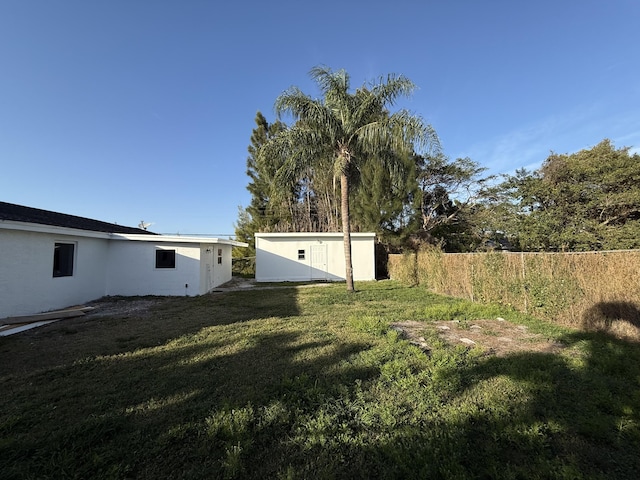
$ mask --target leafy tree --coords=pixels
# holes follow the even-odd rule
[[[402,164],[398,159],[413,152],[415,146],[437,146],[438,142],[435,131],[418,117],[403,109],[388,115],[384,109],[393,106],[398,97],[410,95],[415,85],[404,76],[389,75],[386,80],[381,79],[369,87],[363,87],[350,94],[350,76],[343,70],[335,72],[326,67],[313,67],[310,73],[323,95],[323,99],[313,99],[296,87],[291,87],[276,99],[275,106],[278,115],[289,114],[297,121],[292,127],[281,132],[264,145],[259,157],[287,156],[276,177],[276,185],[288,185],[313,168],[330,160],[334,175],[339,178],[341,199],[340,206],[342,227],[344,238],[347,290],[354,291],[351,255],[350,226],[350,188],[357,184],[358,171],[366,162],[375,160],[395,175],[401,172]]]
[[[480,180],[479,176],[485,169],[469,158],[459,158],[451,163],[443,154],[427,157],[416,156],[417,175],[421,196],[420,211],[424,230],[428,231],[439,224],[446,223],[455,216],[455,211],[471,203],[475,197],[479,185],[487,180],[485,179]],[[457,197],[457,205],[454,209],[451,197]]]
[[[440,244],[446,251],[473,251],[480,242],[482,236],[474,232],[473,214],[477,209],[485,191],[485,186],[493,177],[482,178],[481,174],[486,170],[476,162],[468,158],[461,158],[451,161],[441,153],[434,155],[426,156],[414,155],[417,188],[414,197],[414,216],[412,234],[428,242]]]
[[[539,170],[532,172],[521,170],[506,178],[496,191],[496,203],[506,212],[511,212],[500,226],[514,237],[518,246],[524,250],[581,251],[607,249],[640,248],[640,156],[636,154],[631,155],[628,148],[615,149],[611,142],[606,139],[594,147],[571,154],[551,154]]]

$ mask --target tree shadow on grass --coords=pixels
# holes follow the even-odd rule
[[[631,338],[640,339],[640,310],[637,304],[629,301],[603,301],[595,304],[584,312],[582,323],[583,328],[590,331],[597,331],[616,334]]]
[[[465,362],[463,356],[424,356],[420,351],[391,340],[380,348],[375,361],[355,361],[371,354],[373,340],[365,334],[346,339],[308,324],[297,303],[295,291],[286,289],[256,297],[245,292],[217,297],[175,301],[156,311],[152,324],[127,325],[133,338],[128,346],[100,342],[101,355],[68,355],[73,361],[55,361],[47,368],[30,368],[24,380],[12,374],[1,379],[0,420],[0,472],[7,478],[52,477],[91,478],[636,478],[640,467],[640,384],[640,351],[636,345],[599,333],[573,333],[561,339],[567,346],[563,354],[524,353]],[[58,345],[65,349],[83,334],[79,333]],[[438,366],[445,359],[454,360],[448,370]],[[107,321],[105,336],[115,327]]]
[[[219,478],[240,472],[240,456],[246,457],[249,449],[265,464],[272,464],[266,471],[277,472],[287,447],[280,435],[293,430],[297,411],[315,409],[329,398],[335,398],[342,394],[341,385],[366,380],[377,372],[371,368],[359,368],[342,361],[370,347],[367,343],[319,337],[275,315],[294,313],[280,291],[279,301],[260,308],[271,328],[256,336],[241,324],[256,316],[243,314],[235,304],[226,306],[227,317],[208,321],[203,329],[199,321],[182,326],[181,337],[159,335],[166,343],[158,348],[142,348],[124,353],[80,359],[74,362],[33,371],[24,382],[14,376],[5,378],[2,389],[12,392],[5,397],[0,434],[0,470],[5,478],[54,477],[85,478]],[[163,312],[177,321],[184,318],[177,314],[178,304]],[[208,331],[208,327],[225,329],[224,333]],[[147,326],[139,334],[148,335]]]
[[[497,390],[504,389],[510,399],[500,407],[487,410],[480,408],[461,424],[451,430],[459,432],[458,444],[468,452],[465,461],[482,474],[477,478],[534,478],[637,478],[640,467],[640,402],[640,351],[637,345],[600,333],[577,332],[565,336],[560,340],[571,349],[570,356],[542,353],[520,353],[501,358],[495,357],[487,358],[464,374],[468,378],[467,395],[482,383],[487,383]]]
[[[638,345],[599,333],[575,332],[560,339],[567,346],[564,354],[540,353],[518,353],[503,357],[480,357],[477,362],[459,363],[429,378],[436,393],[441,392],[439,406],[433,402],[417,420],[411,418],[413,412],[405,419],[399,418],[393,430],[379,435],[379,439],[351,452],[349,466],[352,470],[343,478],[432,478],[462,479],[597,478],[636,479],[640,470],[640,371],[640,351]],[[420,389],[426,396],[430,386]],[[321,449],[309,454],[322,455]]]
[[[144,348],[156,347],[177,338],[196,335],[203,329],[246,322],[263,318],[296,316],[300,313],[296,288],[273,291],[247,291],[205,295],[198,297],[182,297],[156,298],[158,304],[145,314],[133,314],[125,316],[101,317],[83,317],[65,320],[7,337],[0,337],[0,378],[7,375],[24,375],[39,368],[52,368],[66,365],[94,356],[125,354]]]

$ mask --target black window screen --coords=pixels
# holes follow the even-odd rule
[[[156,268],[175,268],[175,250],[156,250]]]
[[[73,275],[74,259],[74,244],[64,243],[55,243],[54,249],[53,270],[53,277],[60,277],[71,276]]]

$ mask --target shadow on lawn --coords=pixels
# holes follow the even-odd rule
[[[185,301],[171,302],[157,311],[153,323],[129,321],[127,331],[130,337],[145,337],[145,343],[125,349],[109,343],[100,344],[101,356],[74,358],[26,373],[28,380],[23,382],[15,375],[3,378],[3,390],[12,392],[1,401],[0,438],[8,439],[0,443],[0,468],[3,478],[58,477],[81,478],[215,478],[233,470],[234,451],[250,444],[265,455],[261,462],[276,462],[287,455],[279,434],[291,430],[295,409],[313,409],[327,397],[341,395],[335,385],[371,378],[376,372],[371,368],[358,368],[342,363],[345,358],[369,348],[368,344],[315,336],[289,324],[281,318],[298,314],[295,289],[267,292],[259,301],[259,313],[246,305],[254,293],[232,294],[201,300],[202,304]],[[242,323],[260,318],[273,323],[273,329],[259,336],[247,335]],[[207,327],[226,329],[227,336],[207,335]],[[102,328],[113,333],[114,325],[108,321],[104,326],[92,329],[93,334]],[[55,336],[41,338],[46,353]],[[57,347],[66,348],[74,341],[72,335]],[[150,338],[161,347],[143,348]],[[211,312],[199,319],[198,307]]]
[[[427,358],[418,350],[381,340],[380,363],[348,361],[372,349],[365,334],[355,341],[301,327],[304,315],[289,323],[285,318],[301,314],[293,288],[278,291],[244,292],[216,297],[173,301],[155,311],[153,323],[123,321],[132,340],[98,343],[104,357],[70,357],[74,361],[54,362],[49,369],[30,371],[26,383],[13,376],[3,380],[0,419],[0,470],[5,478],[54,477],[83,478],[445,478],[636,478],[640,467],[640,350],[637,345],[600,333],[573,333],[561,339],[573,354],[521,353],[503,357],[484,357],[474,362],[454,361],[447,370],[440,369],[435,352]],[[259,319],[271,327],[251,336],[245,323]],[[58,348],[71,348],[75,339],[86,334],[81,331],[58,344]],[[120,323],[106,323],[103,334],[119,330]],[[50,353],[55,337],[46,340],[44,354]],[[221,330],[224,334],[208,335],[208,327]],[[386,393],[393,401],[377,399]],[[414,381],[427,369],[432,373]],[[437,400],[423,402],[428,394]]]
[[[627,335],[631,338],[640,339],[640,310],[636,303],[625,301],[605,301],[597,303],[587,310],[583,316],[582,325],[586,330],[606,332],[611,333],[616,331]]]
[[[449,425],[449,434],[456,432],[454,443],[467,454],[459,458],[459,464],[468,466],[464,473],[483,478],[637,478],[640,467],[640,402],[640,350],[637,345],[600,333],[576,332],[565,336],[560,340],[569,347],[575,347],[575,358],[550,353],[520,353],[501,358],[493,357],[487,358],[463,374],[468,378],[467,393],[482,382],[489,382],[498,391],[519,385],[519,389],[503,392],[512,398],[494,410],[480,409],[459,425]]]
[[[223,294],[211,294],[198,297],[149,297],[158,301],[157,306],[151,308],[149,314],[106,317],[83,317],[65,320],[31,330],[9,337],[0,337],[0,377],[7,375],[24,375],[40,368],[51,368],[67,365],[88,357],[124,354],[141,348],[156,347],[164,344],[172,339],[196,334],[204,328],[244,322],[261,318],[294,316],[299,315],[296,289],[280,289],[276,291],[231,292]],[[130,301],[148,297],[129,297]]]
[[[562,479],[595,478],[637,479],[640,471],[640,366],[640,346],[600,333],[575,332],[561,339],[568,347],[575,347],[578,359],[550,353],[518,353],[503,357],[484,357],[472,366],[458,365],[449,369],[442,384],[446,391],[448,385],[460,384],[443,397],[448,399],[439,407],[448,414],[426,415],[417,422],[399,422],[388,435],[380,435],[379,441],[351,453],[350,462],[363,466],[344,478],[416,478],[483,479],[557,478]],[[320,451],[310,451],[308,455],[321,455]]]

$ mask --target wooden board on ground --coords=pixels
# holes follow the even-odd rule
[[[68,309],[42,313],[38,314],[21,316],[8,317],[4,319],[0,319],[0,325],[22,324],[50,320],[83,316],[88,311],[93,310],[93,307],[80,307],[78,308]]]
[[[61,319],[56,319],[54,320],[49,320],[22,324],[0,325],[0,336],[7,336],[11,335],[40,326],[45,325],[59,321]]]

